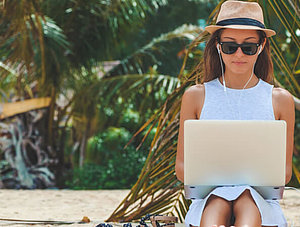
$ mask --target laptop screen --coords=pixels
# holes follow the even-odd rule
[[[286,137],[286,121],[273,121],[225,120],[186,120],[184,123],[184,185],[232,185],[247,184],[253,186],[283,186],[285,183]]]

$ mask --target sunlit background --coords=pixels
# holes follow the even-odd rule
[[[158,198],[161,210],[166,206],[171,206],[181,201],[182,186],[174,175],[174,161],[176,150],[180,99],[185,89],[201,77],[201,73],[192,70],[202,59],[207,33],[202,31],[205,26],[215,20],[215,15],[222,1],[210,0],[37,0],[2,0],[0,4],[0,137],[0,188],[21,189],[55,188],[74,189],[132,189],[132,193],[142,193],[140,197],[152,195],[159,190],[173,189],[171,193]],[[300,100],[300,72],[299,63],[300,55],[299,2],[291,0],[258,0],[264,11],[266,26],[277,31],[277,35],[271,39],[272,55],[274,66],[275,84],[290,91],[295,98],[296,110],[295,140],[293,178],[289,185],[299,187],[300,171]],[[182,211],[176,212],[183,216],[186,211],[186,202]],[[121,213],[115,215],[117,221],[119,214],[125,216],[126,206]],[[130,205],[135,202],[128,199]],[[162,203],[168,199],[170,203]]]

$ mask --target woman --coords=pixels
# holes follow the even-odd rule
[[[273,80],[273,66],[270,56],[270,51],[268,37],[277,34],[272,30],[264,28],[262,10],[257,2],[227,1],[222,4],[218,17],[216,25],[211,25],[205,28],[211,35],[204,52],[205,83],[194,85],[187,89],[182,98],[176,164],[176,174],[179,180],[184,181],[183,175],[183,124],[186,119],[221,119],[236,120],[240,119],[247,120],[285,120],[287,124],[286,180],[286,184],[290,181],[292,173],[292,158],[294,125],[295,117],[293,97],[289,92],[281,88],[275,88],[270,84]],[[232,223],[236,226],[276,226],[280,227],[288,226],[278,202],[264,200],[251,186],[236,186],[231,188],[223,187],[216,188],[204,200],[194,200],[190,207],[185,220],[187,226],[228,226]]]

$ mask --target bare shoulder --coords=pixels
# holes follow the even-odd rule
[[[185,97],[190,98],[195,98],[199,97],[198,98],[204,95],[205,89],[205,88],[203,84],[198,84],[190,86],[186,91],[185,89],[184,95]]]
[[[273,102],[276,110],[277,110],[279,118],[281,119],[283,117],[279,117],[285,115],[294,111],[294,101],[293,97],[290,92],[285,89],[281,88],[273,88],[272,97]]]
[[[182,98],[182,109],[186,110],[191,113],[193,113],[193,116],[197,119],[200,117],[199,113],[201,110],[204,102],[205,90],[205,86],[202,84],[197,84],[191,86],[187,89],[185,91]]]
[[[285,89],[278,87],[277,88],[273,88],[272,96],[274,100],[277,104],[284,105],[292,105],[294,102],[293,97],[290,93],[290,92]]]

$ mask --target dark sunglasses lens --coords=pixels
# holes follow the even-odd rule
[[[238,47],[235,43],[222,43],[222,51],[226,54],[233,54],[235,51],[236,53],[236,51]]]
[[[258,48],[257,44],[253,43],[244,43],[240,45],[236,43],[232,42],[223,42],[222,44],[221,42],[222,50],[225,54],[232,54],[236,52],[239,46],[241,46],[241,48],[244,54],[248,55],[252,55],[256,54]]]
[[[257,48],[258,48],[256,44],[252,43],[248,43],[250,44],[242,44],[241,48],[242,48],[243,53],[249,55],[253,55],[257,52]]]

